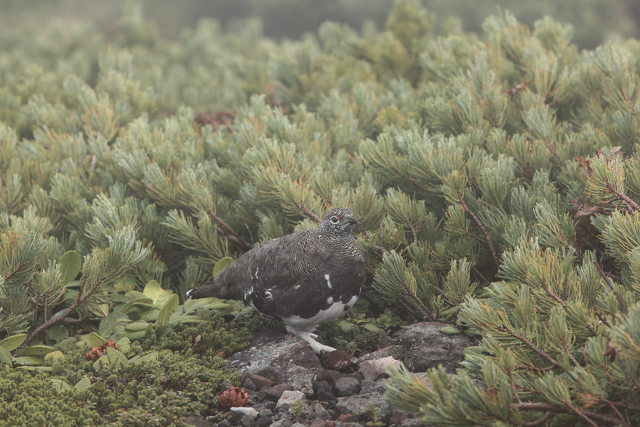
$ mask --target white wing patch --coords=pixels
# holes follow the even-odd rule
[[[295,315],[282,319],[288,329],[294,332],[306,331],[309,332],[313,331],[319,323],[330,321],[342,316],[348,308],[354,305],[358,298],[356,294],[346,303],[344,303],[339,299],[333,302],[331,306],[326,309],[320,311],[310,318],[303,318],[297,315]]]
[[[333,305],[333,296],[332,298],[331,296],[327,298],[327,304],[331,305],[332,303]]]
[[[330,275],[328,274],[324,274],[324,279],[325,277],[326,283],[328,288],[331,289],[333,288],[330,279]]]

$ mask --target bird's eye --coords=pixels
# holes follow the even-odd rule
[[[331,216],[330,219],[331,223],[336,224],[339,222],[339,218],[336,216]]]

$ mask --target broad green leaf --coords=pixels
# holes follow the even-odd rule
[[[62,276],[63,283],[68,283],[75,279],[81,270],[82,260],[81,256],[74,250],[70,250],[62,255],[59,261],[60,269]]]
[[[31,366],[23,365],[25,366],[20,366],[15,369],[22,370],[33,371],[48,372],[52,372],[53,368],[49,366]]]
[[[67,328],[63,325],[59,324],[52,327],[47,330],[46,333],[47,338],[57,343],[69,337],[69,332]]]
[[[35,345],[20,349],[17,353],[17,356],[43,356],[52,352],[56,351],[56,348],[44,345]]]
[[[146,335],[146,331],[138,331],[136,332],[126,332],[121,334],[117,334],[120,336],[129,338],[131,340],[136,340],[144,338]]]
[[[119,310],[123,313],[127,313],[139,310],[145,311],[151,309],[155,307],[152,300],[146,297],[142,297],[128,302]]]
[[[128,364],[128,360],[126,356],[120,351],[114,348],[107,348],[107,356],[110,364],[113,368],[122,367]]]
[[[39,366],[43,364],[43,359],[42,357],[34,356],[20,356],[22,357],[17,357],[13,360],[15,364],[21,365],[34,366]]]
[[[160,311],[156,324],[160,327],[164,326],[168,323],[171,316],[176,310],[179,305],[179,300],[178,296],[174,294],[164,305]]]
[[[97,304],[89,306],[89,311],[99,317],[106,317],[109,313],[109,304],[104,303],[102,304]]]
[[[234,259],[230,257],[223,257],[217,261],[213,268],[212,275],[213,279],[215,279],[218,274],[226,267],[234,262]]]
[[[75,390],[80,391],[88,389],[91,385],[91,382],[89,378],[87,377],[83,377],[74,387]]]
[[[69,391],[74,389],[69,385],[69,384],[62,380],[55,378],[50,379],[50,380],[54,389],[58,391]]]
[[[80,281],[78,280],[73,280],[65,284],[65,287],[69,289],[70,288],[79,288],[80,286]]]
[[[135,321],[125,325],[125,330],[135,332],[140,331],[145,331],[151,324],[145,321]]]
[[[439,332],[446,335],[455,335],[460,334],[463,332],[461,330],[456,327],[452,325],[449,325],[439,329]]]
[[[1,346],[0,347],[0,364],[11,364],[12,362],[12,357],[10,352],[5,347]]]
[[[26,334],[17,334],[19,335],[14,335],[7,337],[0,341],[0,346],[4,347],[7,351],[12,351],[19,347],[26,340],[27,336]]]
[[[155,361],[157,361],[158,357],[158,353],[156,352],[152,352],[143,356],[136,356],[129,360],[129,363],[143,364]]]
[[[119,339],[116,343],[121,352],[126,355],[127,354],[131,351],[131,342],[129,338],[128,337],[124,337],[120,339]]]
[[[83,335],[79,338],[86,343],[91,347],[100,346],[106,342],[107,340],[94,332],[85,335]]]
[[[114,291],[118,293],[126,293],[135,289],[136,285],[136,283],[134,279],[127,277],[119,281],[114,284]]]
[[[154,280],[150,280],[145,286],[143,293],[146,297],[150,298],[154,304],[158,304],[162,305],[167,298],[171,295],[171,292],[166,290],[162,289],[159,283]]]
[[[153,322],[157,321],[160,310],[156,307],[154,308],[146,311],[140,314],[140,320],[144,320],[149,322]]]
[[[103,336],[111,336],[115,331],[115,327],[118,323],[118,319],[127,319],[128,321],[128,316],[126,314],[119,311],[114,311],[107,316],[101,319],[99,326],[99,334]]]
[[[169,323],[172,324],[192,324],[205,323],[206,321],[195,316],[176,313],[170,318]]]
[[[45,355],[44,358],[44,363],[47,365],[51,365],[56,362],[64,360],[65,358],[64,354],[61,351],[57,350],[52,352]]]
[[[130,291],[125,294],[125,298],[127,302],[134,301],[143,298],[149,299],[149,303],[153,303],[153,301],[148,297],[141,292],[135,290],[131,290],[133,291]]]

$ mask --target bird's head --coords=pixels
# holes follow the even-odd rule
[[[353,229],[359,222],[358,220],[350,210],[345,208],[336,208],[327,212],[324,216],[322,221],[319,226],[319,232],[335,236],[343,236],[350,235]]]

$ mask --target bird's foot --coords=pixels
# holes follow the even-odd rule
[[[329,353],[335,351],[336,349],[332,347],[322,344],[315,340],[317,337],[317,335],[309,332],[301,331],[293,331],[295,335],[309,343],[311,347],[316,354]]]

